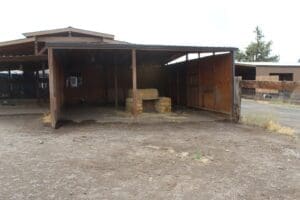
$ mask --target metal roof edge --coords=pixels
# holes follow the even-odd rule
[[[280,63],[268,62],[270,63],[266,62],[235,62],[235,65],[243,66],[248,67],[300,67],[300,63]]]
[[[72,27],[65,27],[67,28],[62,28],[46,30],[31,32],[27,32],[22,34],[26,37],[31,37],[43,35],[59,33],[71,31],[69,32],[75,32],[88,35],[102,37],[112,39],[114,39],[114,35],[105,33],[98,32],[81,29],[76,28]]]
[[[134,44],[130,43],[126,44],[117,44],[85,43],[61,43],[49,42],[45,44],[48,47],[64,49],[64,48],[69,49],[67,48],[72,49],[72,48],[77,49],[132,49],[141,50],[172,51],[177,51],[198,52],[218,52],[237,51],[238,49],[239,48],[231,47],[219,47],[197,46],[190,46],[168,45],[158,45]]]

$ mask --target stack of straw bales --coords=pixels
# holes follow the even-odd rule
[[[155,108],[158,113],[167,113],[171,112],[171,98],[165,97],[159,97],[158,101],[157,99],[155,103]]]
[[[138,89],[137,91],[137,95],[138,99],[145,100],[154,100],[159,98],[158,90],[156,89],[151,88],[149,89]],[[132,90],[130,89],[128,93],[128,97],[131,98],[133,97]]]
[[[126,98],[126,111],[128,112],[132,112],[133,106],[133,98]],[[143,112],[143,108],[142,101],[140,98],[137,98],[137,113],[141,113]]]
[[[155,110],[159,113],[167,113],[171,112],[171,98],[167,97],[159,97],[159,94],[157,89],[149,88],[151,89],[138,89],[137,92],[137,111],[138,113],[142,113],[143,111],[143,101],[146,100],[154,100],[154,104]],[[133,107],[133,94],[131,88],[128,92],[128,98],[126,98],[126,110],[127,112],[131,112]]]

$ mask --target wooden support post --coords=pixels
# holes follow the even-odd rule
[[[179,76],[179,70],[177,67],[176,74],[176,85],[177,93],[176,91],[177,105],[181,104],[180,103],[180,91]]]
[[[104,89],[105,94],[105,98],[106,104],[109,104],[109,90],[108,92],[109,88],[108,90],[109,84],[108,85],[109,79],[109,75],[108,68],[106,64],[104,64],[104,70],[103,68],[105,76],[104,80],[105,90]]]
[[[238,122],[240,120],[241,104],[241,78],[239,77],[234,77],[234,98],[233,115],[233,120],[234,122]]]
[[[118,75],[116,61],[114,56],[113,60],[114,58],[114,79],[115,95],[115,108],[118,108]]]
[[[201,57],[200,52],[198,52],[198,59]]]
[[[55,78],[56,80],[55,73],[55,66],[54,59],[53,50],[52,48],[48,48],[48,58],[49,76],[49,91],[50,105],[51,123],[52,128],[57,128],[57,108],[56,93],[56,83]]]
[[[188,53],[186,53],[186,62],[188,62]]]
[[[235,102],[236,98],[235,84],[235,63],[234,65],[235,59],[235,53],[233,50],[231,53],[230,51],[231,57],[231,75],[232,83],[231,81],[232,99],[232,107],[231,114],[233,121],[235,121],[239,120],[240,112],[240,105],[237,105],[237,102]],[[239,84],[239,88],[240,87],[240,83],[238,80]]]
[[[42,92],[43,90],[42,95],[43,101],[46,102],[46,96],[44,91],[45,91],[46,80],[45,67],[45,63],[43,63],[42,66]]]
[[[12,98],[12,85],[11,81],[12,83],[11,71],[9,68],[8,72],[8,76],[9,90],[9,98]]]
[[[34,54],[37,55],[39,54],[38,47],[38,42],[36,38],[35,37],[34,44]]]
[[[218,80],[217,79],[216,75],[215,75],[217,72],[216,66],[216,62],[214,58],[213,62],[212,67],[211,65],[213,73],[213,77],[212,77],[214,85],[213,88],[214,101],[213,108],[215,110],[217,110],[217,86],[216,84]],[[215,56],[214,53],[213,56]]]
[[[136,60],[136,50],[134,49],[132,49],[132,54],[131,52],[132,56],[132,88],[133,102],[132,113],[135,118],[137,115],[137,100],[138,102],[137,97],[137,77]]]
[[[36,78],[35,76],[36,80],[36,96],[38,100],[38,102],[40,102],[39,87],[39,70],[37,70],[36,73]]]

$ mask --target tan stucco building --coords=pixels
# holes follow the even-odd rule
[[[300,81],[300,63],[296,64],[284,64],[280,63],[264,62],[239,62],[235,63],[235,75],[238,76],[242,77],[243,80],[257,80],[258,77],[277,76],[278,76],[279,80],[282,81]]]

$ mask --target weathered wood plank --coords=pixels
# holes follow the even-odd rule
[[[233,119],[236,123],[237,122],[240,120],[241,110],[241,77],[234,77],[234,102],[233,115]]]

